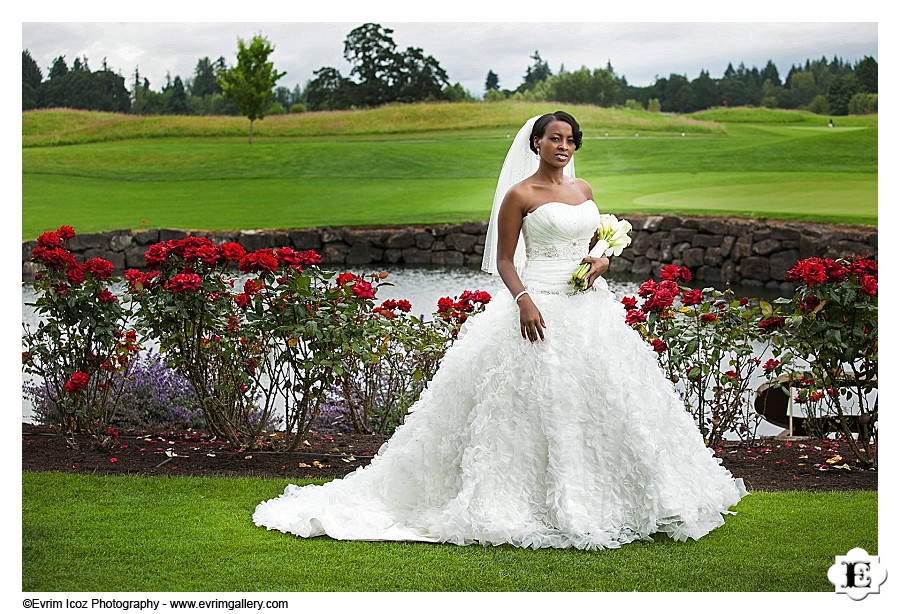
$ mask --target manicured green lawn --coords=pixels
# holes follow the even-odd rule
[[[499,168],[509,144],[510,118],[527,117],[532,107],[505,105],[489,117],[471,116],[480,106],[418,105],[403,117],[387,116],[396,109],[340,114],[310,115],[303,125],[269,117],[269,136],[261,130],[252,146],[236,134],[238,118],[158,118],[160,135],[135,139],[154,127],[152,118],[98,117],[71,112],[65,117],[74,127],[49,112],[34,115],[42,121],[25,127],[34,145],[23,148],[22,239],[33,239],[41,232],[69,223],[79,232],[142,226],[218,229],[429,223],[487,219]],[[740,215],[853,223],[877,224],[877,118],[844,118],[840,129],[821,128],[820,117],[808,114],[737,114],[735,123],[720,123],[646,113],[584,108],[586,141],[576,157],[576,172],[591,183],[601,209],[620,214],[640,212]],[[347,121],[328,132],[326,121]],[[54,139],[75,144],[47,146]]]
[[[526,550],[509,547],[462,547],[421,543],[342,542],[323,537],[305,540],[253,526],[250,516],[257,503],[281,493],[287,479],[223,478],[107,477],[50,473],[23,473],[23,591],[156,591],[160,592],[227,591],[834,591],[825,574],[835,558],[856,546],[877,553],[877,492],[755,493],[741,501],[725,525],[697,542],[676,543],[662,538],[605,551]]]

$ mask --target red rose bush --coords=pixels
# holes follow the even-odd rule
[[[23,371],[40,383],[25,387],[26,393],[40,398],[71,444],[75,445],[74,432],[86,432],[102,443],[104,433],[116,415],[123,388],[127,383],[133,358],[140,350],[135,332],[130,330],[132,313],[130,305],[122,302],[114,290],[120,279],[113,277],[113,264],[101,258],[92,258],[81,264],[67,248],[65,243],[76,236],[71,226],[62,226],[58,230],[42,233],[32,251],[32,260],[43,267],[31,283],[37,299],[30,306],[34,307],[39,320],[35,329],[23,324]]]
[[[627,296],[622,298],[626,321],[648,341],[667,375],[675,384],[685,403],[685,408],[694,418],[709,446],[719,446],[726,432],[733,431],[743,438],[753,438],[760,419],[752,412],[749,386],[752,372],[765,348],[764,336],[754,323],[759,307],[746,299],[736,299],[730,290],[720,291],[709,288],[702,289],[679,285],[693,281],[691,271],[684,266],[666,265],[660,270],[659,281],[650,278],[640,286],[637,297]]]
[[[777,300],[775,306],[767,306],[767,318],[759,325],[771,333],[776,345],[777,361],[768,372],[785,380],[786,391],[797,388],[793,401],[805,411],[805,427],[813,434],[824,437],[834,424],[846,439],[856,438],[860,445],[851,446],[858,460],[867,465],[875,465],[877,440],[878,294],[878,263],[867,257],[848,259],[814,258],[801,260],[787,272],[786,280],[798,284],[793,297]],[[851,420],[857,421],[855,428],[851,429]]]

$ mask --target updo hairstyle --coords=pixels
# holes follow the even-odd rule
[[[571,125],[576,151],[581,147],[583,134],[578,123],[573,116],[563,111],[557,111],[553,113],[543,115],[536,120],[533,126],[529,146],[532,151],[537,155],[538,151],[534,144],[535,138],[541,138],[544,134],[548,125],[555,121],[561,121]]]

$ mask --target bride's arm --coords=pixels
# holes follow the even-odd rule
[[[517,302],[520,314],[520,330],[523,337],[532,342],[545,339],[543,330],[546,326],[540,313],[529,294],[520,294],[525,288],[515,268],[514,257],[521,229],[524,209],[524,202],[513,188],[506,196],[502,202],[498,217],[497,270],[510,293],[514,296],[519,296]]]
[[[585,257],[581,263],[589,263],[591,267],[586,277],[586,289],[589,289],[597,278],[601,276],[608,270],[610,263],[608,257],[604,256],[599,258]],[[593,196],[592,189],[588,182],[582,179],[578,179],[586,199],[593,201]],[[589,252],[597,243],[596,232],[592,237],[588,247]]]

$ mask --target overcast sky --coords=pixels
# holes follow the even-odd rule
[[[111,69],[124,74],[128,88],[136,66],[156,91],[165,84],[166,74],[190,79],[199,57],[224,58],[229,65],[234,65],[237,39],[264,33],[276,48],[272,58],[277,68],[287,73],[277,84],[291,88],[304,85],[321,66],[332,66],[348,77],[350,67],[342,58],[343,42],[348,32],[368,20],[391,29],[398,48],[419,47],[439,61],[452,82],[459,82],[476,97],[482,95],[486,74],[490,69],[499,75],[501,88],[517,88],[536,50],[556,74],[562,64],[570,71],[585,66],[596,69],[609,63],[633,85],[651,85],[657,76],[681,74],[693,79],[705,68],[714,78],[721,77],[729,62],[762,68],[770,58],[774,61],[783,79],[792,65],[825,56],[830,59],[836,56],[853,63],[868,55],[878,59],[878,22],[773,22],[769,23],[719,22],[626,22],[542,23],[482,21],[398,21],[386,10],[384,21],[371,12],[360,14],[361,19],[346,22],[342,18],[311,22],[202,22],[165,23],[133,21],[111,22],[74,22],[22,21],[22,49],[28,49],[45,75],[54,58],[63,54],[70,66],[75,57],[87,56],[91,70],[99,69],[104,58]],[[576,13],[562,13],[554,18],[576,17]],[[469,13],[482,19],[483,13]]]

